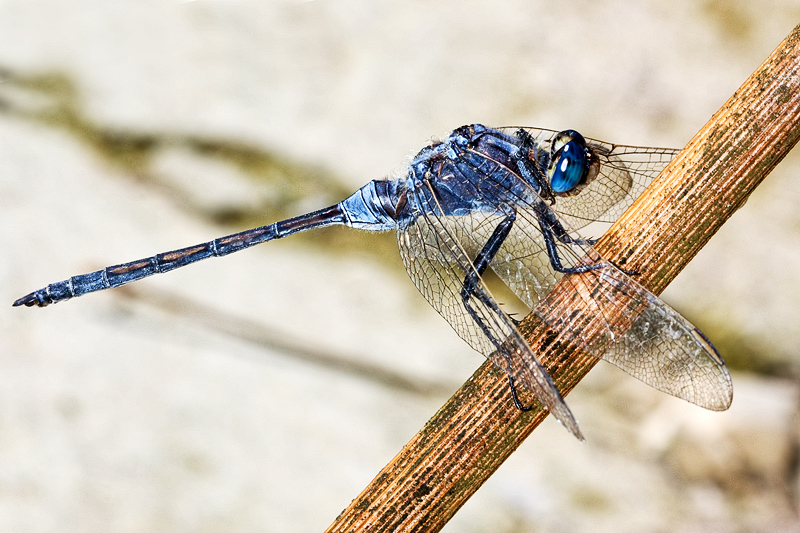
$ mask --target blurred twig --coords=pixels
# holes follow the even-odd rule
[[[81,142],[103,161],[122,171],[108,174],[134,179],[159,191],[181,208],[212,222],[240,228],[249,228],[307,212],[310,206],[323,207],[348,196],[353,191],[326,169],[281,156],[255,144],[231,138],[217,138],[178,131],[154,131],[121,129],[96,122],[84,108],[82,96],[72,78],[66,74],[55,71],[28,74],[15,71],[0,64],[0,113],[64,130]],[[169,172],[158,171],[158,158],[172,150],[191,155],[198,162],[221,162],[253,182],[252,197],[245,202],[210,206],[196,200],[196,193],[168,178]],[[370,234],[348,231],[342,227],[304,233],[295,237],[295,241],[313,242],[316,248],[324,247],[335,252],[357,250],[381,261],[396,256],[396,239],[390,234]],[[396,261],[387,262],[399,270]]]
[[[308,343],[243,316],[231,315],[176,294],[132,284],[119,287],[114,293],[128,300],[143,303],[192,321],[206,331],[212,331],[241,339],[259,346],[280,352],[296,360],[302,361],[349,375],[372,381],[399,391],[424,396],[443,396],[453,390],[455,386],[450,387],[445,383],[403,374],[385,366],[361,360],[354,355],[341,353],[328,349],[320,349]]]
[[[641,273],[637,280],[656,294],[661,292],[799,140],[800,128],[800,31],[799,25],[746,81],[597,244],[596,249],[610,261]],[[514,409],[503,374],[487,361],[376,477],[330,527],[328,531],[438,531],[547,415],[541,408],[526,414]],[[528,339],[564,394],[568,394],[597,362],[568,338],[561,339],[530,315],[522,324]],[[567,283],[560,283],[549,297],[544,307],[556,317],[565,310],[576,313],[583,326],[590,328],[594,320],[602,320],[586,310]]]

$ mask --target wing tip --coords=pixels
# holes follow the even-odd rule
[[[720,390],[718,394],[706,402],[700,403],[696,402],[692,402],[699,406],[712,411],[725,411],[731,407],[733,398],[733,388],[729,380],[728,385],[724,390]]]
[[[733,398],[733,391],[732,380],[729,372],[724,360],[712,342],[697,328],[693,328],[691,332],[698,344],[706,353],[709,357],[717,366],[717,368],[722,375],[724,386],[721,382],[716,395],[712,396],[708,401],[702,403],[696,402],[692,402],[704,408],[715,411],[725,411],[731,406]]]
[[[578,441],[582,443],[586,442],[586,440],[576,422],[575,421],[574,426],[570,427],[567,427],[567,428]]]
[[[565,428],[576,438],[581,442],[585,442],[586,439],[581,431],[579,426],[571,411],[562,398],[560,404],[554,409],[548,409],[564,428]]]

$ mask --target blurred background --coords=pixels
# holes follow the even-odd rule
[[[0,529],[7,531],[318,531],[324,529],[482,361],[423,300],[403,271],[393,236],[327,228],[46,309],[10,308],[11,301],[52,281],[199,242],[334,203],[371,179],[386,177],[429,141],[463,124],[522,125],[576,130],[614,143],[682,147],[800,20],[800,2],[632,1],[521,2],[156,0],[0,0],[0,292],[5,303],[0,320]],[[713,339],[733,371],[735,395],[731,410],[715,414],[652,390],[607,364],[600,364],[567,399],[588,440],[582,445],[549,418],[446,526],[447,532],[608,531],[795,531],[799,528],[798,457],[800,242],[800,155],[790,155],[662,296]]]

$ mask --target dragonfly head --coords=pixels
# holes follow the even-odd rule
[[[547,171],[547,177],[550,183],[553,193],[559,196],[570,196],[576,194],[596,176],[599,169],[598,159],[587,145],[585,140],[581,134],[574,130],[566,130],[557,134],[552,140],[550,161]]]

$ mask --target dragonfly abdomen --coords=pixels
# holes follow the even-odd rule
[[[37,306],[42,307],[92,292],[113,288],[156,274],[169,271],[210,257],[223,256],[265,242],[317,227],[345,223],[342,207],[338,204],[331,207],[257,228],[223,237],[204,243],[173,251],[161,253],[151,257],[109,267],[86,274],[74,276],[66,280],[50,284],[15,301],[14,306]]]
[[[260,238],[254,242],[244,242],[240,239],[235,239],[238,234],[190,247],[160,254],[147,258],[109,267],[89,273],[75,276],[63,281],[52,283],[17,300],[13,305],[37,306],[42,307],[95,291],[118,287],[158,273],[166,272],[209,257],[225,255],[263,241],[276,238],[275,224],[252,231],[262,230]]]

